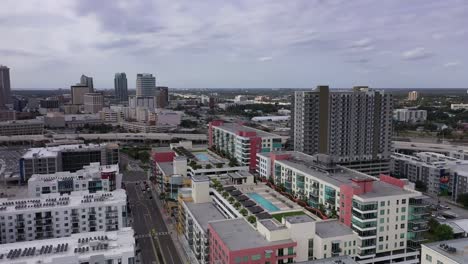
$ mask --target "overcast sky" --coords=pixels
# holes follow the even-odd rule
[[[130,87],[135,87],[135,76],[139,71],[156,74],[157,85],[181,88],[209,88],[292,87],[305,88],[325,84],[335,87],[350,87],[354,85],[368,85],[372,87],[422,88],[443,87],[468,87],[468,1],[464,0],[229,0],[156,0],[0,0],[0,63],[11,67],[12,88],[65,88],[77,82],[82,73],[93,77],[96,88],[113,88],[113,77],[116,72],[126,72]]]

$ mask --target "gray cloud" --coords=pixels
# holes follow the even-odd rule
[[[96,47],[99,49],[106,50],[113,49],[117,49],[131,47],[135,47],[139,42],[138,40],[132,39],[120,39],[113,41],[109,41],[96,44]]]
[[[40,55],[40,54],[28,51],[16,49],[0,49],[0,55],[5,56],[10,56],[29,57],[37,57],[35,58],[43,57],[43,55]]]

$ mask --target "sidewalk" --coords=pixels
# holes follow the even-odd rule
[[[186,251],[182,248],[181,243],[178,238],[178,234],[176,229],[175,228],[173,223],[168,221],[169,216],[165,213],[164,207],[160,200],[159,199],[159,195],[155,189],[156,188],[157,188],[152,182],[151,184],[153,185],[151,189],[155,201],[158,205],[160,212],[164,222],[165,223],[173,241],[176,249],[183,262],[188,264],[191,263],[190,260],[189,256],[187,256]]]

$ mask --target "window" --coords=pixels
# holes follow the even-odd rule
[[[249,257],[248,256],[244,256],[243,258],[243,262],[248,262],[249,261]]]
[[[379,237],[379,242],[383,242],[383,237]]]
[[[265,254],[265,258],[267,259],[271,258],[272,254],[272,251],[266,251]]]
[[[405,224],[401,224],[401,228],[404,229],[405,228]]]
[[[406,204],[406,199],[402,199],[402,204]]]
[[[431,256],[427,254],[426,255],[425,259],[430,262],[432,262],[432,256]]]
[[[327,250],[327,245],[324,245],[324,250]]]
[[[385,210],[381,209],[383,210],[380,210],[380,214],[383,215],[385,214]]]
[[[404,247],[404,241],[401,241],[400,243],[400,247]]]
[[[252,255],[251,257],[252,261],[260,260],[261,259],[261,255],[259,254],[255,254],[257,255]]]
[[[384,227],[382,226],[380,227],[379,228],[379,232],[384,232]]]
[[[407,216],[403,215],[401,217],[401,221],[405,221],[406,217]]]
[[[380,218],[380,223],[384,223],[385,221],[385,219],[384,218]]]
[[[437,260],[437,264],[445,264],[441,261]]]
[[[379,250],[383,250],[383,245],[379,245]]]
[[[383,206],[381,207],[385,206],[385,202],[383,201],[381,201],[380,206]]]
[[[405,213],[406,211],[406,207],[402,207],[401,210],[402,213]]]
[[[401,232],[400,237],[402,240],[405,236],[405,234],[403,233],[402,234]]]
[[[399,200],[396,200],[396,204],[399,205]]]

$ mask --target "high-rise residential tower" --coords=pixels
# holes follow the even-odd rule
[[[80,84],[88,87],[89,89],[89,93],[90,93],[94,92],[93,79],[92,77],[89,77],[85,75],[82,75],[80,79]]]
[[[115,76],[114,81],[115,97],[118,102],[121,102],[128,101],[128,86],[126,74],[122,72],[123,73],[116,73]]]
[[[151,74],[147,73],[140,73],[142,74],[137,74],[136,85],[136,95],[139,96],[157,96],[156,82],[156,78]]]
[[[11,97],[10,76],[10,70],[7,66],[0,65],[0,109],[5,107],[5,105],[10,103],[11,101]]]
[[[315,90],[295,92],[293,100],[292,126],[293,130],[292,136],[295,150],[309,154],[330,154],[332,161],[375,176],[389,172],[389,162],[392,149],[392,117],[393,107],[391,95],[378,90],[372,90],[367,87],[355,87],[351,90],[330,90],[328,86],[319,86]]]
[[[169,96],[168,87],[158,86],[157,89],[159,93],[158,96],[158,108],[164,108],[168,106],[169,102]]]

